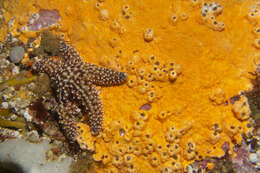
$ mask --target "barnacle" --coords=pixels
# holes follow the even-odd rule
[[[260,39],[258,38],[259,39],[255,39],[253,44],[256,48],[260,49]]]
[[[148,42],[152,41],[154,38],[154,32],[152,28],[147,28],[149,29],[145,29],[144,34],[144,40]]]
[[[249,118],[251,113],[251,109],[250,111],[248,100],[247,97],[242,95],[243,96],[240,96],[239,100],[235,101],[232,105],[232,110],[237,118],[240,120],[245,120]]]

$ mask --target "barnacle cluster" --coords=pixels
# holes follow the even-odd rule
[[[225,28],[225,24],[223,22],[219,21],[217,21],[216,17],[222,13],[223,7],[219,4],[217,2],[211,3],[204,2],[204,3],[201,9],[201,17],[203,21],[208,26],[212,29],[218,31],[223,31]]]
[[[177,65],[172,59],[168,62],[164,63],[165,62],[160,61],[159,57],[154,56],[156,55],[151,55],[147,57],[140,57],[139,55],[135,55],[131,58],[132,60],[127,61],[126,67],[129,72],[128,87],[131,88],[135,90],[142,95],[144,95],[147,101],[149,102],[153,102],[163,96],[160,92],[159,86],[156,86],[155,83],[158,82],[160,83],[165,82],[173,83],[181,73],[181,67],[178,63]],[[142,66],[138,65],[141,63],[145,65]]]
[[[144,169],[152,171],[156,170],[159,171],[165,171],[166,169],[169,171],[181,172],[183,168],[182,158],[180,154],[183,150],[179,143],[180,143],[181,136],[188,132],[189,127],[188,123],[186,127],[178,128],[172,124],[168,124],[164,130],[165,136],[161,137],[157,135],[155,131],[149,127],[153,125],[153,120],[149,120],[147,112],[137,111],[139,112],[133,112],[131,123],[132,124],[122,121],[111,122],[104,131],[98,140],[106,140],[106,142],[101,145],[97,144],[97,147],[101,150],[97,150],[93,157],[95,161],[101,161],[107,170],[112,170],[128,172],[139,172]],[[187,154],[185,156],[190,160],[194,159],[196,155],[195,153],[196,149],[194,141],[189,141],[186,145],[185,149]]]
[[[255,37],[253,44],[256,47],[254,48],[260,49],[260,25],[259,21],[260,17],[260,5],[258,4],[255,5],[250,8],[248,13],[247,16],[248,21],[252,24],[254,28],[253,27],[253,31],[252,31]]]

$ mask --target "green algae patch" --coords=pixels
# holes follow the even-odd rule
[[[11,116],[11,112],[7,109],[0,109],[0,115],[4,117],[9,118]],[[1,102],[0,101],[0,103],[1,103]]]
[[[1,119],[0,120],[0,127],[8,128],[18,130],[16,129],[21,129],[24,133],[26,130],[26,124],[24,122],[16,121],[12,121]]]
[[[41,55],[45,57],[48,56],[60,56],[59,53],[59,49],[60,39],[49,31],[47,30],[46,30],[41,33],[41,39],[39,48],[34,49],[34,51],[32,53],[34,56]]]
[[[13,86],[26,84],[36,80],[37,78],[37,76],[35,75],[32,76],[23,78],[19,79],[19,78],[10,79],[0,84],[0,89],[2,85],[8,85]]]

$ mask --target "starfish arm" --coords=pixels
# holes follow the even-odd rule
[[[86,84],[84,87],[84,94],[83,94],[86,105],[87,108],[88,106],[88,120],[92,134],[97,136],[102,129],[103,121],[103,114],[104,114],[101,100],[98,94],[98,92],[93,84],[89,84],[91,83],[89,81],[87,86]]]
[[[92,78],[94,84],[100,86],[110,86],[119,85],[125,82],[127,78],[127,74],[123,72],[119,72],[111,69],[110,68],[106,68],[93,65],[94,64],[83,63],[81,58],[79,54],[73,47],[69,45],[65,42],[61,40],[60,42],[60,46],[59,50],[61,54],[69,64],[74,64],[81,63],[85,64],[84,69],[88,75],[91,74]]]
[[[93,135],[98,135],[101,130],[102,130],[103,120],[103,113],[104,115],[102,103],[97,91],[94,85],[90,85],[88,88],[88,92],[92,94],[88,95],[88,99],[90,100],[89,108],[88,119],[88,123],[89,121],[91,131]]]
[[[71,60],[78,61],[78,62],[82,61],[81,57],[77,51],[77,50],[72,47],[73,46],[68,45],[65,41],[61,40],[60,39],[59,50],[59,51],[62,57],[66,59],[64,60]]]
[[[32,66],[33,71],[40,73],[46,73],[50,78],[54,78],[57,72],[57,69],[60,69],[62,65],[63,67],[63,62],[59,60],[60,59],[54,57],[48,58],[46,58],[41,56],[39,57],[35,57]]]
[[[72,98],[74,102],[78,103],[82,111],[82,113],[86,113],[88,117],[87,121],[90,126],[91,131],[93,135],[98,135],[101,130],[102,130],[103,118],[103,110],[102,103],[98,94],[98,92],[95,87],[92,83],[91,81],[84,81],[78,82],[78,81],[73,84],[74,95]],[[81,84],[81,85],[78,84],[82,83]]]
[[[98,86],[113,86],[123,84],[127,79],[127,74],[124,72],[119,72],[109,68],[101,67],[91,64],[89,64],[85,63],[85,71],[87,71],[87,74],[91,74],[91,79],[94,84]]]
[[[60,104],[58,108],[58,122],[62,129],[66,138],[67,138],[70,143],[74,143],[79,135],[77,123],[79,121],[77,118],[79,114],[81,114],[80,110],[76,105],[71,103],[72,102],[67,102],[69,103]]]
[[[40,56],[41,57],[35,57],[32,66],[33,71],[41,73],[45,73],[49,72],[53,73],[54,72],[53,69],[54,65],[50,60],[49,58],[44,58]]]

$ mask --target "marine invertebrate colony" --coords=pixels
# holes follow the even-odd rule
[[[122,84],[126,81],[127,77],[126,73],[122,72],[118,72],[108,68],[99,67],[88,63],[83,62],[78,52],[73,48],[63,41],[60,41],[59,50],[63,58],[53,57],[47,58],[41,57],[37,58],[33,65],[33,69],[37,72],[48,74],[51,80],[51,86],[55,92],[58,104],[57,110],[59,115],[59,122],[63,129],[67,138],[73,143],[78,135],[77,123],[84,113],[88,115],[87,121],[89,124],[93,135],[98,135],[102,128],[103,118],[103,110],[101,101],[99,97],[98,92],[95,88],[95,85],[102,86],[110,86]]]

